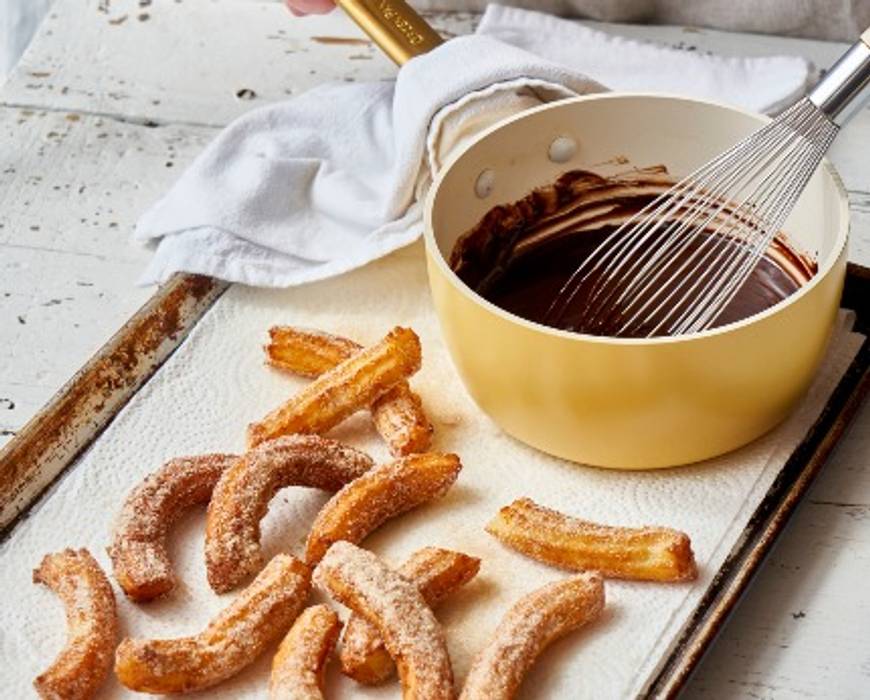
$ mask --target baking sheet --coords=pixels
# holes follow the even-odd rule
[[[507,551],[481,529],[497,508],[520,496],[591,519],[620,524],[664,524],[690,532],[702,574],[694,584],[672,586],[608,581],[608,611],[600,622],[554,645],[523,686],[526,697],[609,697],[634,695],[644,688],[790,453],[809,428],[862,341],[857,334],[842,333],[808,399],[783,427],[739,452],[701,465],[662,472],[626,473],[585,468],[549,458],[508,438],[471,403],[454,373],[440,340],[426,285],[420,244],[341,278],[293,290],[271,292],[234,287],[219,300],[179,350],[123,410],[112,425],[0,548],[0,587],[5,593],[0,617],[0,656],[6,662],[3,683],[10,697],[28,697],[32,679],[63,645],[64,627],[60,606],[47,591],[30,583],[30,572],[44,553],[68,546],[88,546],[105,567],[111,521],[130,488],[169,457],[244,447],[244,427],[305,383],[263,366],[261,346],[268,325],[287,323],[323,328],[372,343],[396,323],[414,327],[423,339],[424,367],[414,381],[436,425],[435,449],[459,452],[465,466],[457,484],[445,499],[397,519],[368,539],[365,545],[397,564],[418,547],[430,544],[458,549],[484,558],[480,577],[438,610],[445,624],[457,679],[464,677],[474,652],[485,643],[503,611],[520,595],[563,574]],[[171,552],[184,585],[167,599],[138,607],[118,596],[123,635],[174,637],[197,632],[233,596],[215,596],[206,584],[202,558],[203,510],[192,513],[173,530]],[[279,492],[263,525],[266,553],[287,550],[299,554],[308,526],[326,496],[300,488]],[[243,673],[210,691],[210,697],[261,696],[266,686],[270,653]],[[333,433],[384,460],[388,455],[362,414]],[[395,697],[399,686],[362,691],[332,668],[329,691],[337,697]],[[126,693],[111,679],[100,697],[123,697]]]

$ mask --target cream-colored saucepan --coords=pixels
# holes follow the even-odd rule
[[[562,101],[533,109],[489,127],[441,172],[427,201],[425,240],[431,290],[447,347],[465,385],[475,402],[509,434],[543,451],[578,462],[605,467],[633,469],[674,466],[698,461],[735,449],[762,435],[785,418],[808,388],[822,358],[837,313],[845,272],[849,214],[846,192],[827,160],[814,176],[784,229],[797,248],[817,255],[818,271],[812,281],[782,303],[743,321],[693,335],[647,339],[602,338],[560,331],[513,316],[480,297],[455,275],[446,262],[456,240],[496,204],[515,201],[569,169],[590,167],[623,155],[636,165],[664,164],[677,176],[690,172],[762,125],[767,118],[714,103],[659,95],[610,93]],[[385,0],[339,0],[341,4],[398,63],[438,44],[439,38],[408,6]],[[555,139],[571,139],[577,148],[571,160],[556,162],[548,157]],[[479,196],[474,185],[486,170],[492,185],[484,197]]]

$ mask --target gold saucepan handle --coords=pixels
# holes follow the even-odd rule
[[[401,65],[414,57],[426,53],[444,41],[433,28],[412,8],[403,0],[336,0],[337,3],[396,64]]]

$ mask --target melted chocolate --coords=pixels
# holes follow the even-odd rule
[[[615,309],[593,327],[583,327],[582,313],[599,278],[590,274],[561,314],[553,314],[552,303],[576,269],[614,229],[674,183],[662,167],[633,171],[607,178],[585,171],[570,171],[552,185],[536,190],[517,202],[492,209],[473,229],[458,239],[451,256],[450,266],[469,287],[496,305],[523,318],[566,330],[603,335],[615,335],[620,309]],[[728,306],[715,318],[712,328],[752,316],[782,301],[806,283],[816,271],[815,263],[796,253],[780,234]],[[713,232],[701,235],[668,264],[673,273],[698,248],[721,250],[738,244]],[[639,325],[619,335],[646,336],[653,332],[665,309],[656,314],[652,303]],[[714,272],[712,266],[689,276],[672,275],[682,282],[686,307],[699,296],[690,289],[694,281]]]

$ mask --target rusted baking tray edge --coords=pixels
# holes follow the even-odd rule
[[[25,517],[43,493],[103,431],[109,422],[170,355],[229,285],[196,275],[177,275],[158,291],[0,452],[0,542],[9,534],[19,518]],[[676,697],[736,605],[812,481],[848,427],[870,387],[870,343],[866,342],[831,396],[817,422],[793,454],[759,506],[700,603],[660,665],[656,675],[644,691],[642,697]],[[870,269],[850,264],[843,305],[858,312],[857,331],[870,332]]]
[[[228,287],[225,283],[200,275],[177,274],[161,287],[0,451],[0,542],[8,535],[18,518],[23,517],[45,491],[100,434],[118,412],[174,351],[202,316]]]
[[[778,538],[782,533],[800,501],[848,428],[870,390],[870,340],[865,340],[856,357],[832,394],[816,422],[791,456],[761,502],[709,588],[659,667],[657,674],[642,693],[644,698],[673,698],[677,696],[725,623]],[[870,331],[870,268],[849,264],[842,306],[855,311],[857,315],[855,330],[867,335]]]

